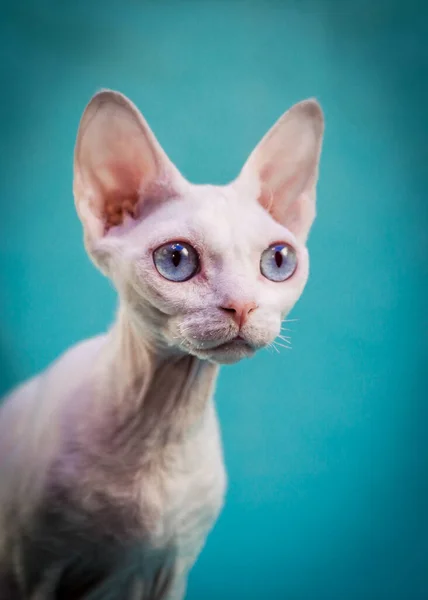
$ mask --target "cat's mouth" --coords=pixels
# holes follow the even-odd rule
[[[201,359],[224,364],[230,364],[251,356],[264,345],[259,336],[253,335],[251,331],[244,332],[237,327],[232,327],[231,323],[221,324],[203,323],[204,327],[199,322],[191,327],[186,323],[180,322],[174,331],[173,329],[169,336],[170,344],[182,352],[188,353]]]
[[[232,363],[251,356],[255,353],[256,349],[252,344],[239,335],[227,341],[208,348],[199,348],[194,350],[195,355],[201,358],[211,360],[214,362],[225,363]]]
[[[238,335],[226,342],[224,342],[210,349],[212,351],[218,351],[216,350],[223,351],[229,349],[238,348],[242,346],[246,346],[250,349],[254,349],[249,342],[245,340],[242,336]]]

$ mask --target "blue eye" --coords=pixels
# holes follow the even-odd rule
[[[272,281],[279,282],[284,281],[291,277],[295,271],[297,264],[297,259],[295,250],[290,245],[283,243],[279,243],[271,246],[262,253],[260,264],[261,273],[268,279]]]
[[[180,242],[170,242],[163,245],[154,251],[153,256],[154,263],[159,273],[165,278],[171,281],[180,282],[186,281],[195,275],[199,269],[199,259],[196,250],[188,244]]]

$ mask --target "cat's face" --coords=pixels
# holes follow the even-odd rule
[[[78,211],[84,223],[87,247],[94,259],[113,280],[135,323],[165,347],[221,363],[235,362],[272,343],[280,331],[281,321],[300,297],[308,277],[308,256],[305,241],[314,216],[315,187],[322,132],[322,115],[315,102],[302,103],[287,113],[254,151],[238,178],[228,186],[192,185],[182,177],[168,160],[134,106],[122,96],[111,92],[103,92],[94,97],[83,116],[76,149],[75,195]]]
[[[307,251],[288,230],[273,220],[254,198],[242,198],[234,187],[189,186],[188,192],[173,200],[168,201],[126,233],[126,226],[119,226],[107,234],[104,247],[108,248],[109,236],[114,240],[115,248],[110,272],[127,303],[146,321],[152,319],[154,327],[168,344],[196,355],[223,363],[236,361],[271,343],[279,333],[281,321],[299,298],[307,278],[308,268]],[[157,308],[155,313],[149,307]]]

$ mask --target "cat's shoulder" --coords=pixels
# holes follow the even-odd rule
[[[101,335],[86,340],[71,347],[43,371],[18,385],[7,394],[0,402],[0,437],[1,441],[0,448],[10,439],[21,440],[26,439],[43,425],[48,431],[53,429],[47,426],[49,422],[52,426],[60,406],[72,391],[74,386],[78,386],[80,382],[84,381],[98,355],[102,350],[106,340],[106,335]]]

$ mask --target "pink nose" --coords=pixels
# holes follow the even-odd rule
[[[230,313],[230,315],[234,320],[240,329],[242,328],[248,319],[250,313],[258,307],[254,302],[247,302],[241,303],[237,302],[233,302],[226,306],[221,306],[220,309],[226,312]]]

